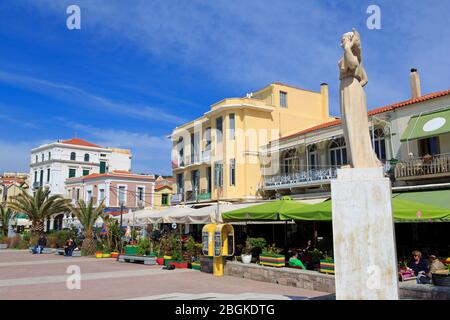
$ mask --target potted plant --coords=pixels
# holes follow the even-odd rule
[[[321,273],[334,274],[335,272],[335,266],[333,257],[329,256],[326,253],[323,259],[320,259],[320,266],[319,270]]]
[[[188,266],[188,262],[184,260],[183,259],[182,248],[182,244],[179,238],[176,234],[174,234],[170,237],[171,241],[172,255],[172,259],[168,259],[168,261],[167,265],[173,265],[177,268],[187,268]]]
[[[308,255],[311,259],[311,263],[314,267],[314,270],[320,269],[320,261],[323,256],[323,252],[318,250],[317,248],[313,250],[307,252]]]
[[[101,243],[102,242],[97,242],[96,246],[95,257],[98,258],[102,258],[103,256],[103,254],[102,249],[103,251],[103,247]]]
[[[242,263],[247,264],[251,263],[252,257],[252,252],[254,248],[252,244],[251,238],[247,238],[245,245],[242,249],[241,258]]]
[[[260,263],[262,265],[270,266],[275,267],[284,267],[285,265],[285,257],[286,256],[278,254],[283,250],[275,246],[275,244],[274,244],[267,246],[262,249],[262,252],[259,257]]]
[[[150,243],[148,238],[146,237],[144,237],[139,240],[137,248],[137,255],[144,256],[145,256],[149,255],[150,251]]]

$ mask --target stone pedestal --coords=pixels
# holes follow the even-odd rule
[[[394,226],[391,201],[391,185],[389,179],[384,177],[383,168],[353,168],[351,169],[339,169],[337,173],[337,179],[331,182],[332,206],[336,291],[336,300],[397,300],[399,296]]]

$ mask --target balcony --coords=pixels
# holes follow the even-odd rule
[[[172,169],[184,168],[185,166],[185,165],[184,161],[178,160],[180,161],[174,160],[172,160]]]
[[[417,158],[412,159],[398,162],[395,166],[395,178],[398,180],[419,180],[431,178],[441,178],[450,177],[450,154],[441,154],[427,157]]]
[[[285,188],[302,187],[326,183],[329,183],[331,179],[335,179],[337,172],[336,168],[328,168],[324,169],[314,169],[290,174],[286,175],[279,175],[267,177],[264,180],[264,188],[268,190],[273,190]]]

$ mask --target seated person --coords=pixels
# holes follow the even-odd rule
[[[64,248],[66,257],[67,256],[72,256],[72,252],[76,247],[75,241],[74,243],[73,239],[69,238],[66,242]]]
[[[422,257],[422,255],[420,251],[416,250],[412,252],[413,258],[410,262],[409,264],[409,268],[413,269],[414,274],[417,278],[417,283],[422,284],[429,283],[429,282],[426,275],[429,271],[428,266],[426,262]]]
[[[301,260],[298,259],[298,254],[295,250],[294,252],[293,250],[291,258],[289,260],[289,266],[294,267],[301,267],[302,269],[306,269]]]
[[[436,272],[436,271],[445,270],[443,271],[447,270],[447,267],[438,259],[437,259],[436,255],[430,255],[429,258],[430,262],[430,266],[429,271],[426,275],[430,278],[432,278],[432,274]]]

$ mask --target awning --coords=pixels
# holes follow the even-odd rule
[[[445,222],[450,221],[450,209],[433,204],[416,201],[401,198],[397,195],[394,195],[392,199],[393,214],[395,222]],[[280,219],[285,220],[323,221],[332,221],[332,200],[314,205],[308,205],[302,208],[290,210],[280,214]]]
[[[445,109],[436,111],[424,114],[424,113],[411,117],[406,129],[401,137],[401,141],[420,139],[441,135],[450,132],[450,108]]]
[[[232,220],[279,220],[279,215],[287,210],[291,210],[295,209],[299,210],[304,207],[309,205],[292,200],[290,197],[282,197],[281,199],[268,202],[260,204],[249,206],[245,208],[227,212],[224,212],[222,216],[223,219]]]

